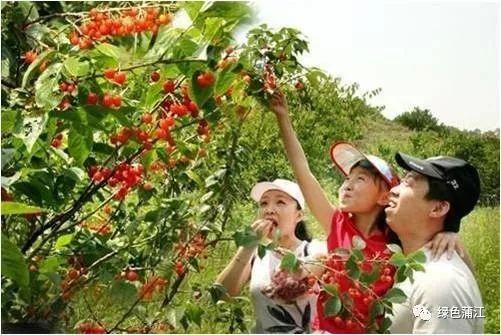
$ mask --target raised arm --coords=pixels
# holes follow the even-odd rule
[[[217,278],[216,283],[223,285],[230,296],[235,296],[239,294],[243,286],[247,283],[250,278],[251,270],[251,259],[256,253],[257,246],[250,246],[248,247],[240,247],[235,255],[230,262]],[[268,220],[257,220],[252,225],[253,230],[257,232],[261,236],[267,236],[273,227],[273,223]]]
[[[299,185],[302,191],[308,206],[316,220],[319,222],[327,235],[330,233],[331,225],[331,218],[335,207],[328,199],[320,184],[310,170],[306,157],[294,131],[289,116],[287,103],[282,93],[278,92],[271,98],[270,107],[277,117],[281,135],[287,156]]]

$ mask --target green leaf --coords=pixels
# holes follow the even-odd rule
[[[1,176],[1,183],[2,187],[8,188],[9,187],[14,183],[19,180],[22,175],[23,174],[19,171],[13,175],[9,177],[7,177]]]
[[[186,170],[185,173],[188,177],[194,181],[200,188],[203,188],[204,186],[204,182],[197,173],[192,170]]]
[[[402,252],[402,248],[397,244],[387,244],[387,247],[391,252],[396,253],[400,252],[400,253]]]
[[[396,303],[402,303],[406,301],[407,300],[407,296],[406,295],[401,289],[394,287],[391,289],[390,289],[384,297],[384,299],[388,300],[389,302]]]
[[[335,316],[336,315],[340,312],[342,308],[342,304],[340,299],[336,296],[332,296],[325,302],[324,307],[324,312],[327,317]]]
[[[204,313],[204,310],[198,305],[192,305],[190,304],[186,310],[185,313],[189,320],[193,322],[199,326],[201,326],[201,318]]]
[[[419,250],[415,252],[410,254],[408,257],[410,260],[420,263],[422,263],[426,262],[426,256],[422,250]]]
[[[16,110],[9,110],[3,109],[1,113],[1,132],[4,133],[10,133],[14,132],[14,130],[18,116],[19,112]]]
[[[203,72],[198,70],[193,73],[191,84],[191,92],[193,95],[193,99],[200,108],[202,108],[202,107],[207,100],[213,95],[214,91],[214,84],[211,85],[207,87],[200,87],[197,83],[197,77]],[[213,75],[216,76],[216,74]],[[217,82],[217,77],[216,80]]]
[[[59,268],[61,265],[61,260],[62,259],[57,256],[50,256],[46,258],[45,258],[40,265],[39,270],[40,273],[47,273],[45,274],[57,272]]]
[[[297,258],[294,254],[289,252],[282,258],[280,266],[281,269],[293,272],[297,270],[299,266],[299,262]]]
[[[261,244],[259,244],[258,247],[258,257],[261,259],[265,256],[267,248],[265,248],[267,247]]]
[[[35,83],[35,101],[38,106],[42,108],[47,112],[55,108],[60,103],[62,99],[62,95],[59,91],[59,83],[61,75],[60,73],[63,66],[63,63],[54,63],[47,68],[40,76]]]
[[[234,233],[233,237],[235,241],[237,246],[251,247],[252,246],[258,245],[259,239],[258,235],[248,227],[243,231],[238,231]]]
[[[192,21],[193,20],[194,20],[198,14],[200,10],[204,4],[203,2],[193,1],[186,1],[180,3],[182,7],[186,12]]]
[[[236,79],[237,75],[228,69],[223,71],[218,75],[215,86],[215,95],[221,95],[225,93],[231,85],[234,80]]]
[[[162,83],[156,83],[149,86],[144,97],[142,106],[146,111],[150,111],[155,105],[163,96],[160,94],[162,91]]]
[[[424,266],[422,264],[416,263],[411,263],[410,266],[414,271],[420,271],[424,272],[425,270]]]
[[[324,284],[323,287],[331,296],[337,297],[338,295],[338,291],[336,286],[331,284]]]
[[[75,160],[77,165],[81,166],[88,156],[92,150],[93,142],[92,132],[87,128],[77,130],[76,128],[72,127],[68,134],[68,150],[70,154]]]
[[[119,61],[121,52],[120,48],[117,47],[113,45],[106,43],[101,43],[94,49],[96,50],[102,54],[109,57],[113,59],[117,62]]]
[[[27,214],[31,214],[38,213],[42,212],[42,209],[38,207],[27,205],[22,203],[12,202],[3,202],[2,200],[1,205],[1,209],[2,215],[6,215]]]
[[[47,122],[48,118],[47,114],[42,114],[42,115],[31,117],[25,117],[22,121],[22,126],[20,130],[14,135],[21,139],[25,145],[28,153],[31,153],[33,147],[36,141],[44,130]]]
[[[5,165],[9,163],[12,159],[13,158],[15,153],[16,153],[16,150],[11,148],[1,148],[1,168],[3,169]]]
[[[378,330],[379,333],[387,333],[392,323],[390,318],[386,317],[385,317]]]
[[[404,266],[400,267],[399,267],[397,271],[395,276],[396,280],[397,283],[402,282],[406,279],[406,276],[405,271],[406,267]]]
[[[36,58],[30,65],[26,71],[23,76],[21,87],[23,90],[26,86],[35,69],[38,69],[39,65],[48,57],[49,57],[57,52],[53,50],[46,50],[37,56]],[[46,71],[48,70],[47,68]]]
[[[64,67],[67,72],[70,76],[77,77],[84,76],[88,74],[90,69],[89,63],[86,61],[80,62],[78,58],[72,57],[68,57],[64,63]]]
[[[403,253],[399,252],[400,253],[395,253],[390,259],[390,263],[398,267],[405,265],[407,263],[407,259]]]
[[[223,285],[216,283],[209,287],[208,290],[210,294],[213,303],[217,303],[220,300],[225,296],[227,292],[226,288]]]
[[[25,288],[29,288],[29,273],[27,265],[25,259],[23,255],[15,244],[10,241],[7,237],[2,234],[1,239],[2,244],[1,247],[1,256],[2,276],[5,276],[11,279],[20,287]]]
[[[58,238],[55,244],[55,249],[58,250],[59,250],[70,243],[71,243],[72,240],[74,236],[73,234],[65,234],[67,235],[63,235]]]
[[[355,260],[353,254],[352,257],[351,255],[346,263],[346,268],[350,277],[354,279],[358,279],[360,276],[361,272]]]

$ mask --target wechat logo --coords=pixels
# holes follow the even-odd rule
[[[432,315],[430,311],[423,305],[419,304],[420,305],[415,305],[412,310],[415,317],[419,317],[420,319],[424,321],[428,321],[430,320]]]

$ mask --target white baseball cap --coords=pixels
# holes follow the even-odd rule
[[[251,198],[257,202],[259,202],[261,198],[264,193],[270,190],[278,190],[284,192],[297,201],[302,210],[305,206],[305,200],[299,186],[295,183],[291,181],[283,179],[276,179],[272,182],[260,182],[255,185],[254,186],[251,191]]]
[[[344,142],[337,142],[330,147],[330,155],[332,160],[339,169],[344,175],[348,175],[355,164],[365,159],[369,161],[379,173],[385,182],[391,187],[398,185],[400,181],[397,175],[388,163],[376,156],[363,154],[351,144]]]

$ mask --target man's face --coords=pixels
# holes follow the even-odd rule
[[[389,204],[385,211],[387,216],[386,220],[391,229],[400,236],[406,233],[421,229],[420,223],[424,223],[427,219],[433,205],[431,201],[424,198],[428,193],[429,187],[427,177],[411,170],[402,180],[400,184],[391,189],[389,199]]]

